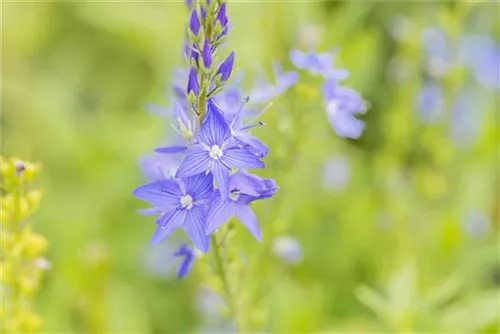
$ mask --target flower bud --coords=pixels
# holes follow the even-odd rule
[[[190,93],[193,92],[194,95],[197,96],[199,95],[199,91],[200,89],[196,71],[195,71],[194,67],[191,67],[191,69],[189,73],[189,76],[187,89],[188,97]]]
[[[223,61],[219,67],[217,74],[217,75],[221,74],[220,81],[224,82],[228,80],[231,75],[233,67],[235,55],[235,54],[234,50],[228,57],[227,59]]]
[[[209,69],[212,65],[212,56],[211,47],[209,42],[207,38],[205,38],[204,46],[203,47],[202,56],[203,64],[205,69]]]
[[[200,30],[201,26],[197,13],[196,9],[193,9],[191,13],[190,22],[189,27],[191,32],[196,36],[198,35]]]

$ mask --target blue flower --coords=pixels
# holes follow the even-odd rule
[[[153,205],[157,213],[162,215],[156,220],[157,228],[152,239],[152,244],[155,245],[161,242],[172,232],[176,229],[182,227],[195,246],[203,252],[207,252],[209,247],[209,238],[204,234],[208,200],[213,191],[213,179],[211,174],[206,174],[202,173],[197,175],[183,179],[166,179],[147,184],[136,189],[133,194],[137,197]]]
[[[210,208],[207,219],[206,234],[210,234],[233,216],[236,216],[258,241],[262,241],[262,237],[260,227],[258,223],[257,218],[249,206],[250,203],[256,200],[268,198],[274,195],[278,189],[278,187],[274,180],[261,178],[243,171],[238,171],[230,177],[229,184],[230,193],[229,200],[225,200],[218,191],[215,191],[210,200]]]
[[[200,128],[196,143],[187,151],[187,155],[181,164],[177,172],[176,177],[183,178],[210,171],[214,176],[219,190],[225,199],[229,193],[228,189],[229,173],[233,168],[264,168],[264,163],[255,155],[244,147],[232,136],[230,128],[226,122],[221,112],[215,105],[213,101],[209,99],[208,104],[206,117]]]
[[[323,91],[327,115],[331,125],[338,135],[342,137],[352,138],[354,139],[359,138],[364,130],[365,126],[364,122],[356,118],[355,115],[363,112],[367,109],[365,103],[358,92],[348,87],[339,86],[336,79],[326,79],[323,85]]]
[[[420,91],[417,102],[418,105],[417,108],[422,121],[430,123],[436,122],[443,113],[444,101],[442,92],[441,87],[436,81],[432,80],[427,82],[426,82]]]
[[[234,61],[235,56],[235,52],[233,51],[228,57],[228,58],[221,63],[219,67],[218,71],[216,75],[220,75],[220,81],[223,82],[227,81],[230,77],[232,72]]]
[[[500,88],[500,78],[498,70],[500,65],[500,48],[490,36],[466,35],[462,37],[460,44],[460,51],[463,62],[470,67],[477,82],[478,82],[483,86],[489,88]]]
[[[288,264],[295,264],[299,263],[302,259],[302,246],[295,237],[289,236],[280,236],[274,239],[272,243],[272,247],[275,254],[281,259]]]
[[[333,68],[333,63],[336,50],[329,52],[321,53],[317,53],[311,50],[307,53],[296,49],[290,51],[290,58],[295,67],[301,69],[306,70],[313,74],[324,76],[326,78],[341,80],[347,78],[349,75],[349,71],[342,69],[337,69]]]
[[[283,72],[279,63],[277,61],[274,65],[274,85],[266,80],[261,78],[254,87],[250,91],[251,102],[257,104],[269,102],[270,100],[279,95],[288,89],[296,83],[298,79],[298,73],[291,71],[287,72]]]
[[[429,74],[435,77],[441,77],[447,74],[454,64],[455,60],[453,54],[449,38],[441,27],[428,27],[422,31],[422,42],[425,52],[426,63]]]
[[[194,249],[186,244],[181,244],[179,248],[174,254],[174,256],[179,257],[184,257],[179,267],[177,274],[178,277],[181,278],[185,277],[188,274],[192,267],[195,257],[195,253]]]

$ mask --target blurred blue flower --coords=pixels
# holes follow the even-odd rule
[[[323,85],[323,93],[327,116],[331,125],[338,135],[342,137],[352,138],[354,139],[359,138],[364,130],[365,126],[364,122],[356,118],[355,115],[366,111],[366,105],[359,93],[351,88],[340,86],[336,79],[326,79]]]
[[[178,277],[181,278],[185,277],[188,274],[192,267],[193,263],[195,259],[195,250],[191,247],[186,244],[181,244],[179,248],[174,254],[174,256],[179,257],[183,257],[183,259],[181,263],[180,264],[177,274]]]
[[[455,65],[455,59],[450,41],[443,29],[439,27],[434,26],[426,28],[422,32],[422,42],[425,53],[424,55],[426,67],[429,74],[437,78],[441,77],[447,74],[451,68]]]
[[[320,75],[330,79],[343,80],[349,76],[349,71],[342,69],[337,69],[333,67],[334,57],[337,52],[336,49],[330,52],[318,53],[312,50],[307,53],[297,49],[293,49],[290,53],[290,58],[295,67],[311,72],[309,73]]]
[[[476,35],[465,35],[461,37],[460,46],[460,50],[461,60],[470,67],[477,82],[478,82],[483,86],[489,88],[500,88],[500,45],[497,45],[491,37]]]
[[[302,259],[303,253],[301,244],[299,243],[297,239],[291,236],[279,236],[273,240],[272,244],[272,248],[275,254],[281,259],[285,262],[289,264],[295,264],[299,263]]]
[[[417,100],[417,108],[420,118],[423,122],[430,123],[436,122],[439,118],[443,115],[444,101],[443,95],[441,87],[438,82],[434,80],[430,80],[425,82],[419,93]]]
[[[463,215],[462,222],[462,226],[467,233],[473,237],[481,237],[486,235],[490,228],[490,218],[485,212],[477,210],[470,210]]]
[[[450,136],[455,145],[463,148],[468,147],[474,143],[480,132],[480,128],[484,107],[484,101],[473,93],[472,89],[464,87],[458,95],[452,106],[450,124]]]
[[[327,189],[336,190],[340,190],[344,188],[348,182],[351,176],[351,169],[348,161],[346,157],[342,156],[330,158],[324,163],[322,172],[322,176],[323,186]]]
[[[263,168],[264,164],[257,156],[245,148],[232,136],[230,128],[226,122],[220,110],[215,106],[214,102],[209,100],[206,117],[201,127],[195,144],[188,149],[187,155],[181,164],[176,174],[176,177],[183,178],[210,171],[214,176],[219,190],[223,198],[227,198],[229,191],[228,192],[229,173],[232,168]]]
[[[138,188],[132,193],[137,197],[153,205],[155,210],[162,215],[156,220],[157,228],[153,236],[151,243],[155,245],[161,242],[172,232],[176,229],[182,227],[195,246],[203,252],[207,252],[209,247],[209,238],[204,234],[208,200],[213,191],[213,179],[211,174],[200,173],[201,174],[183,179],[165,179],[144,185]]]
[[[294,85],[295,85],[298,79],[298,73],[291,71],[287,72],[283,72],[280,63],[275,61],[274,66],[274,85],[262,77],[258,81],[250,91],[250,102],[257,104],[266,103],[282,93]]]
[[[214,192],[210,200],[210,207],[207,219],[206,233],[210,234],[231,218],[232,216],[236,216],[258,241],[262,241],[262,237],[257,218],[249,206],[250,203],[256,200],[268,198],[274,195],[278,189],[278,187],[274,180],[261,178],[243,171],[238,171],[230,177],[229,184],[230,193],[229,200],[225,200],[218,191]]]

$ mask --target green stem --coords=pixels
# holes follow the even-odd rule
[[[230,317],[234,319],[237,327],[241,332],[245,332],[244,328],[245,328],[244,324],[242,321],[236,301],[229,282],[227,273],[221,250],[221,246],[218,241],[216,234],[211,235],[212,241],[212,246],[214,255],[217,274],[221,279],[225,295],[225,300],[229,309]]]

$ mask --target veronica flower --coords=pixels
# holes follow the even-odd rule
[[[431,123],[436,121],[443,113],[444,101],[442,90],[440,85],[435,81],[427,81],[424,85],[420,91],[417,102],[417,108],[422,121]]]
[[[480,98],[473,92],[471,87],[463,87],[452,106],[450,124],[450,135],[453,142],[456,146],[463,148],[470,147],[477,139],[480,133],[480,127],[483,120],[485,105],[484,100]]]
[[[182,179],[165,179],[144,185],[136,189],[133,194],[137,197],[153,205],[154,207],[161,216],[156,221],[157,227],[151,243],[155,245],[162,241],[172,232],[176,229],[182,227],[195,246],[203,252],[207,252],[209,247],[209,238],[204,234],[208,200],[213,191],[213,179],[211,174],[206,174],[202,173],[200,174]]]
[[[183,178],[210,171],[213,174],[223,198],[227,198],[228,194],[228,190],[229,172],[234,168],[263,168],[265,165],[258,157],[244,147],[231,135],[231,131],[221,112],[215,105],[213,101],[209,99],[206,117],[201,127],[197,138],[197,142],[187,151],[187,155],[181,164],[177,172],[176,177]]]
[[[258,241],[262,241],[261,231],[256,217],[249,205],[252,201],[268,198],[274,195],[278,188],[274,180],[261,178],[243,171],[238,171],[230,177],[229,184],[230,193],[229,200],[225,200],[217,190],[212,196],[210,202],[210,208],[207,219],[206,233],[210,234],[233,216],[236,216],[240,221],[252,234]]]
[[[258,82],[250,92],[251,102],[257,104],[269,102],[270,100],[279,95],[285,91],[296,83],[298,79],[298,75],[295,71],[283,72],[280,65],[277,61],[274,65],[274,84],[271,83],[264,79],[260,79]]]
[[[422,43],[425,50],[426,63],[428,72],[435,77],[441,77],[447,74],[451,68],[455,59],[454,59],[449,39],[441,27],[430,27],[423,30],[422,35]]]
[[[349,76],[349,72],[344,69],[337,69],[333,68],[334,57],[337,51],[333,50],[332,52],[318,53],[312,50],[307,53],[296,49],[290,51],[290,58],[295,67],[301,69],[306,70],[313,74],[324,76],[326,78],[336,78],[337,80],[341,80],[346,78]]]
[[[326,189],[339,190],[343,189],[349,181],[351,174],[351,170],[348,159],[342,156],[329,158],[323,165],[322,178],[323,184]]]
[[[462,61],[471,68],[475,78],[482,86],[490,88],[496,88],[500,87],[500,76],[499,72],[500,60],[500,48],[491,37],[486,36],[466,35],[462,37],[460,44],[460,50]]]
[[[359,138],[364,130],[365,126],[364,122],[356,118],[355,115],[362,113],[366,110],[366,105],[362,98],[358,92],[348,87],[339,86],[336,79],[328,79],[324,82],[323,91],[327,115],[330,122],[333,128],[340,137]]]
[[[179,267],[177,274],[178,277],[181,278],[185,277],[188,274],[192,267],[193,263],[195,259],[195,253],[194,249],[186,244],[181,244],[179,248],[174,254],[174,256],[179,257],[183,257],[183,259]]]
[[[284,261],[289,264],[295,264],[299,263],[302,259],[302,245],[298,242],[296,238],[289,236],[279,236],[273,240],[272,244],[272,248],[275,254]]]

